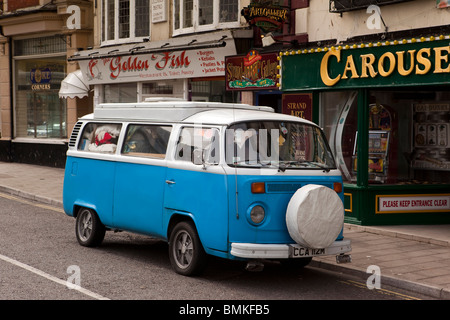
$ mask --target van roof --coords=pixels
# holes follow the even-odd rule
[[[114,120],[147,120],[165,122],[183,122],[225,124],[241,121],[256,120],[273,120],[277,119],[285,121],[300,120],[300,118],[281,114],[274,113],[273,108],[265,106],[254,106],[246,104],[238,104],[214,102],[209,102],[187,101],[183,99],[169,98],[162,97],[160,98],[147,98],[145,102],[135,103],[108,103],[100,104],[95,107],[94,113],[83,117],[85,119]]]

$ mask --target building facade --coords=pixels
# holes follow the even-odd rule
[[[84,0],[69,1],[31,0],[19,0],[17,1],[0,1],[1,8],[0,21],[1,33],[0,38],[1,98],[0,96],[1,119],[0,160],[28,163],[60,167],[64,166],[67,147],[67,137],[71,130],[70,122],[74,122],[77,117],[86,113],[93,107],[88,98],[78,100],[60,99],[59,94],[61,82],[69,72],[76,70],[77,65],[67,61],[67,57],[72,55],[80,47],[90,46],[93,41],[92,34],[93,26],[92,1]],[[79,25],[75,29],[66,21],[74,14],[66,9],[71,5],[76,5]]]
[[[369,1],[310,1],[310,6],[301,13],[305,17],[309,41],[308,46],[292,48],[281,53],[281,89],[284,94],[309,94],[313,101],[312,118],[324,128],[345,180],[345,197],[346,221],[362,225],[390,224],[450,223],[450,97],[449,93],[450,75],[450,9],[447,1],[384,1],[382,6],[371,6]],[[329,9],[323,14],[323,8]]]
[[[98,1],[94,11],[95,20],[94,37],[94,47],[87,50],[80,50],[68,60],[78,63],[85,81],[89,87],[93,89],[94,105],[105,102],[140,102],[148,98],[166,96],[202,101],[238,102],[242,100],[241,94],[225,91],[225,57],[236,54],[251,47],[254,35],[239,12],[248,1],[240,0],[216,0],[212,1],[194,0],[155,0],[151,1],[129,0],[125,1],[109,0]]]
[[[92,111],[96,104],[106,102],[139,102],[149,98],[168,96],[201,101],[239,102],[271,106],[278,112],[290,114],[312,120],[324,128],[345,180],[346,222],[358,224],[450,223],[450,25],[450,5],[448,0],[379,0],[376,5],[370,0],[57,0],[0,1],[3,9],[0,19],[0,97],[1,119],[0,160],[64,167],[67,138],[79,117]]]
[[[86,0],[19,0],[15,1],[0,1],[3,10],[0,15],[0,67],[3,71],[1,78],[1,119],[0,160],[64,167],[67,138],[78,118],[92,111],[96,104],[104,102],[139,102],[151,97],[168,96],[184,98],[190,100],[234,102],[245,100],[245,93],[227,92],[224,85],[225,73],[224,61],[226,56],[248,51],[254,39],[254,33],[241,15],[241,10],[249,1],[241,0]]]

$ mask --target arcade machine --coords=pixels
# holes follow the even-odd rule
[[[395,111],[391,108],[377,103],[369,104],[369,136],[368,143],[369,173],[369,183],[392,183],[396,181],[397,163],[397,142],[395,138],[397,127],[397,119]],[[358,132],[356,132],[353,153],[353,172],[356,173],[357,163],[357,138]]]

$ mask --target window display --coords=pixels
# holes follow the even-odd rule
[[[413,105],[413,140],[412,144],[413,150],[411,161],[412,168],[419,170],[429,170],[450,171],[450,102],[445,103],[417,103]]]
[[[351,91],[329,92],[324,92],[320,94],[321,125],[329,138],[331,146],[339,167],[346,181],[350,183],[357,183],[357,172],[358,152],[368,152],[368,184],[441,184],[450,183],[450,93],[446,91],[417,90],[406,88],[402,90],[374,90],[369,92],[368,99],[368,144],[364,151],[358,150],[358,137],[356,93]]]
[[[397,128],[393,127],[390,143],[393,144],[388,152],[391,161],[388,173],[389,182],[399,184],[433,184],[450,183],[450,152],[448,123],[450,118],[450,95],[448,91],[408,90],[401,91],[372,91],[370,97],[378,103],[389,105],[393,113],[397,115],[396,120]]]
[[[54,57],[47,59],[33,59],[17,60],[15,63],[15,77],[16,81],[15,88],[15,115],[17,119],[15,137],[26,138],[64,138],[67,136],[66,127],[66,100],[60,100],[58,94],[61,82],[64,78],[65,74],[65,58]]]

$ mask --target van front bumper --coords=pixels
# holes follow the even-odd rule
[[[336,241],[328,247],[319,249],[308,248],[298,244],[266,244],[244,243],[231,243],[231,253],[234,256],[241,258],[256,259],[276,259],[299,258],[333,255],[340,255],[351,251],[351,240],[347,239],[346,240]]]

